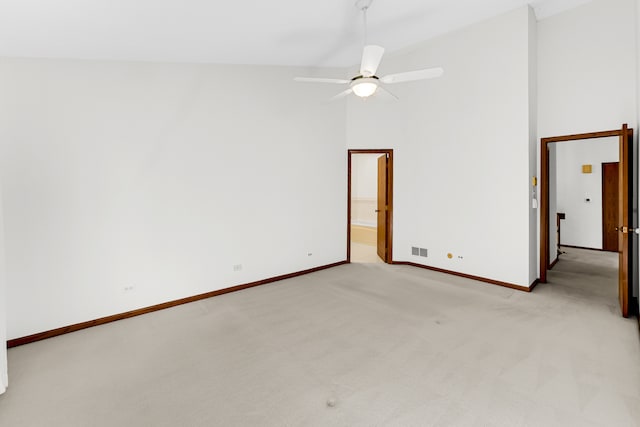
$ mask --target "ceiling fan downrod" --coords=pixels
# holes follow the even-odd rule
[[[368,8],[372,5],[373,0],[357,0],[355,4],[356,8],[357,8],[363,12],[364,31],[364,46],[367,46],[368,35],[367,26],[367,12]]]
[[[396,73],[380,77],[376,75],[377,71],[382,59],[385,49],[379,45],[367,45],[367,11],[374,0],[357,0],[354,5],[363,12],[364,24],[364,46],[359,73],[354,77],[350,79],[311,77],[297,77],[293,79],[300,82],[307,82],[328,83],[346,85],[350,86],[331,99],[340,99],[352,93],[361,98],[367,98],[380,90],[390,96],[397,99],[397,97],[386,90],[380,83],[390,84],[435,78],[443,75],[443,70],[439,67]]]

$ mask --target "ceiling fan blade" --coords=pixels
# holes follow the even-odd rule
[[[334,100],[337,100],[345,97],[352,93],[354,91],[350,88],[338,94],[331,98],[332,102]]]
[[[380,85],[378,85],[378,93],[387,98],[391,98],[395,100],[399,100],[399,97],[394,94],[382,86]]]
[[[364,49],[362,59],[360,71],[361,75],[365,77],[369,77],[375,75],[384,53],[385,49],[382,47],[375,45],[367,45]]]
[[[389,84],[412,81],[439,77],[443,75],[444,71],[442,68],[438,67],[436,68],[432,68],[412,71],[392,74],[385,76],[380,79],[383,83]]]
[[[295,76],[294,81],[300,82],[319,83],[343,84],[346,84],[350,82],[350,80],[342,79],[327,78],[305,77],[296,77]]]

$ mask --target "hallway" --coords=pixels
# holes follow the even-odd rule
[[[611,312],[616,314],[620,313],[618,298],[618,253],[574,248],[563,246],[559,261],[555,267],[548,272],[548,285],[553,286],[555,293],[580,300],[590,305],[599,305]],[[540,288],[534,291],[538,292]]]

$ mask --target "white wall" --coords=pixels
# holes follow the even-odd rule
[[[537,45],[538,41],[537,30],[537,22],[535,14],[531,8],[528,12],[528,52],[529,112],[529,126],[528,130],[529,142],[529,174],[531,181],[535,175],[537,179],[538,149],[537,131],[538,111],[538,56]],[[538,238],[539,234],[538,225],[539,187],[530,182],[529,229],[529,283],[534,283],[539,278],[539,263]]]
[[[350,148],[394,148],[394,261],[408,261],[525,286],[530,286],[530,193],[529,34],[529,8],[523,8],[430,41],[396,55],[384,58],[379,75],[433,66],[442,66],[446,73],[439,79],[388,86],[401,100],[397,102],[385,102],[382,98],[373,102],[352,98],[348,99],[348,143]],[[411,256],[411,246],[429,248],[428,259]],[[446,258],[449,251],[455,255],[453,259]]]
[[[6,346],[7,336],[7,332],[6,323],[7,319],[6,312],[6,291],[5,268],[4,237],[3,212],[2,193],[2,187],[0,184],[0,394],[4,393],[8,385],[7,352]]]
[[[565,213],[567,218],[562,221],[561,230],[561,244],[566,245],[597,249],[602,249],[602,163],[615,162],[619,161],[618,137],[556,143],[557,211]],[[582,165],[592,164],[592,174],[582,174]],[[555,224],[555,216],[549,220]]]
[[[351,189],[351,224],[372,227],[377,227],[377,215],[375,211],[377,208],[377,160],[382,154],[368,154],[362,153],[351,155],[352,162],[351,177],[352,182]]]
[[[538,22],[539,98],[539,138],[614,129],[619,129],[624,122],[636,129],[636,86],[637,82],[635,53],[636,49],[635,22],[635,0],[595,0],[589,3]]]
[[[0,60],[0,134],[8,292],[7,322],[9,339],[163,302],[340,261],[346,258],[346,182],[345,107],[327,101],[334,88],[294,83],[292,78],[310,71],[295,68],[46,60]],[[343,75],[337,70],[326,70],[325,74]],[[236,264],[242,264],[242,271],[233,271]]]
[[[382,154],[352,154],[352,196],[355,198],[377,198],[377,160]]]

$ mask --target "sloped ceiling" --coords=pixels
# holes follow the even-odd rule
[[[355,6],[355,0],[243,0],[0,0],[0,56],[68,58],[178,62],[288,65],[316,67],[330,66],[345,67],[359,62],[364,37],[362,13]],[[374,0],[368,13],[369,42],[379,44],[391,52],[527,4],[532,5],[539,20],[585,3],[591,0]]]

